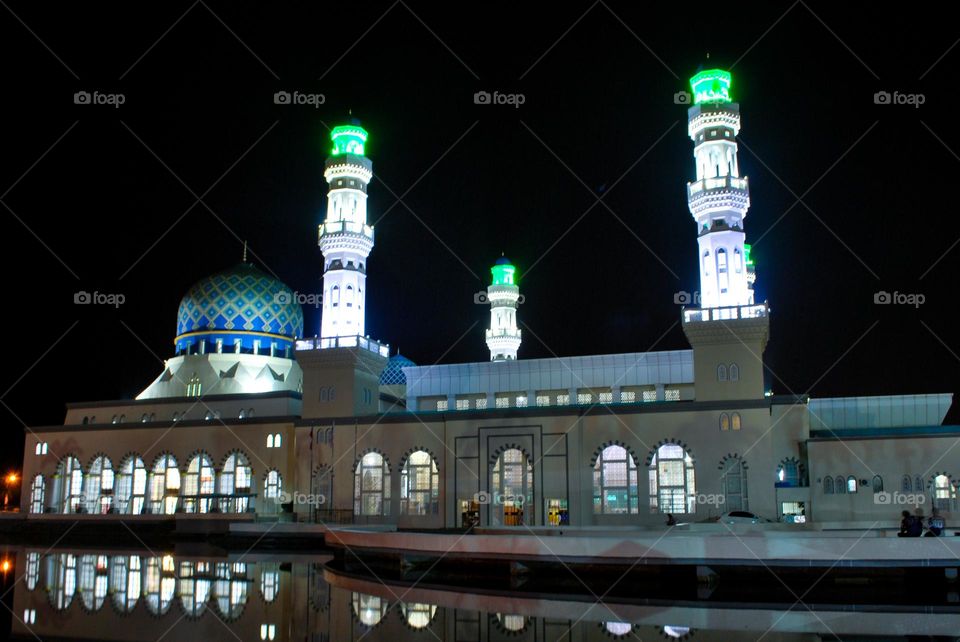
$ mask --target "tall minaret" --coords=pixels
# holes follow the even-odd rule
[[[700,306],[706,308],[748,305],[753,303],[752,281],[748,276],[748,262],[743,222],[750,204],[747,178],[739,175],[736,138],[740,127],[739,105],[730,99],[731,74],[719,68],[698,72],[690,80],[694,104],[688,109],[688,132],[695,145],[696,180],[687,185],[688,207],[698,226],[700,277]]]
[[[330,135],[334,145],[331,154],[326,160],[324,176],[329,186],[326,219],[319,227],[319,246],[324,258],[324,285],[321,339],[340,337],[363,336],[365,332],[365,307],[367,259],[374,245],[374,230],[367,222],[367,188],[372,176],[372,163],[363,153],[368,134],[355,119],[351,124],[334,127]],[[337,342],[322,342],[321,347],[333,347]]]
[[[500,257],[491,269],[492,277],[491,285],[487,289],[487,297],[491,306],[491,318],[490,327],[486,332],[486,343],[491,353],[491,361],[517,360],[517,352],[521,342],[521,332],[517,325],[516,313],[519,300],[519,288],[515,282],[516,267],[505,257]]]

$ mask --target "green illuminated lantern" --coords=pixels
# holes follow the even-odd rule
[[[751,245],[747,244],[744,244],[744,251],[745,265],[749,267],[753,267],[754,263],[751,257]]]
[[[502,258],[497,261],[495,265],[491,267],[491,271],[493,278],[492,285],[515,285],[515,276],[516,268],[506,258]]]
[[[359,125],[352,124],[350,125],[342,125],[334,127],[331,131],[330,136],[333,143],[332,155],[351,154],[364,156],[364,149],[368,136],[368,132]]]
[[[693,95],[694,104],[708,103],[731,102],[730,88],[732,80],[731,74],[727,71],[716,69],[700,71],[690,79],[690,84]]]

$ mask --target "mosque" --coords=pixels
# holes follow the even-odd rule
[[[731,73],[716,69],[699,72],[691,80],[688,134],[692,140],[696,174],[686,187],[699,250],[700,288],[680,313],[690,349],[534,359],[522,359],[522,334],[518,326],[521,274],[505,256],[495,262],[486,296],[490,306],[487,362],[419,365],[366,335],[365,322],[366,282],[376,235],[368,223],[367,192],[373,178],[372,160],[365,153],[368,132],[355,121],[334,128],[324,174],[329,187],[326,215],[317,238],[323,257],[322,321],[318,335],[306,337],[299,294],[247,261],[200,280],[182,297],[173,351],[159,376],[134,399],[70,403],[62,425],[32,427],[26,434],[20,508],[28,520],[180,520],[191,514],[214,520],[284,520],[325,523],[390,524],[399,528],[661,526],[669,514],[684,522],[708,521],[730,513],[749,513],[772,521],[843,526],[893,519],[906,504],[939,508],[950,523],[956,520],[960,466],[960,426],[943,425],[952,394],[827,398],[773,395],[765,389],[763,355],[773,314],[768,303],[754,300],[755,269],[744,232],[750,185],[738,166],[739,104],[731,100]]]

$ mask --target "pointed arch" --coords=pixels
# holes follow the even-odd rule
[[[401,458],[401,482],[400,495],[401,505],[400,510],[401,514],[414,515],[430,515],[439,513],[439,474],[436,457],[432,452],[424,448],[419,448],[407,453]]]
[[[389,461],[379,449],[372,448],[365,451],[356,461],[354,468],[354,514],[364,516],[386,516],[390,514],[391,493]]]
[[[649,499],[650,512],[666,514],[693,514],[696,510],[695,460],[684,443],[674,439],[668,439],[660,442],[648,455]]]
[[[593,470],[593,514],[639,514],[638,471],[635,456],[626,445],[618,441],[606,442],[592,456]]]
[[[729,453],[720,460],[718,467],[720,471],[721,490],[724,496],[724,511],[749,510],[749,503],[747,479],[748,464],[738,453]]]

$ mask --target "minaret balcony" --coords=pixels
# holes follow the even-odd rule
[[[746,177],[739,177],[728,176],[703,179],[699,181],[688,183],[687,187],[688,203],[689,209],[695,218],[705,213],[727,210],[735,210],[741,212],[741,217],[745,214],[750,205],[749,196],[748,181]]]
[[[755,319],[769,317],[769,306],[765,303],[760,304],[724,307],[702,308],[683,308],[683,324],[714,321],[728,321],[742,319]]]
[[[348,249],[365,250],[369,253],[374,244],[374,228],[369,225],[341,220],[342,221],[326,222],[319,226],[319,243],[322,252],[326,254],[327,250]]]
[[[389,358],[389,344],[383,344],[370,338],[356,335],[348,336],[324,337],[315,337],[297,340],[295,346],[296,351],[304,351],[337,348],[357,348],[367,350]]]

